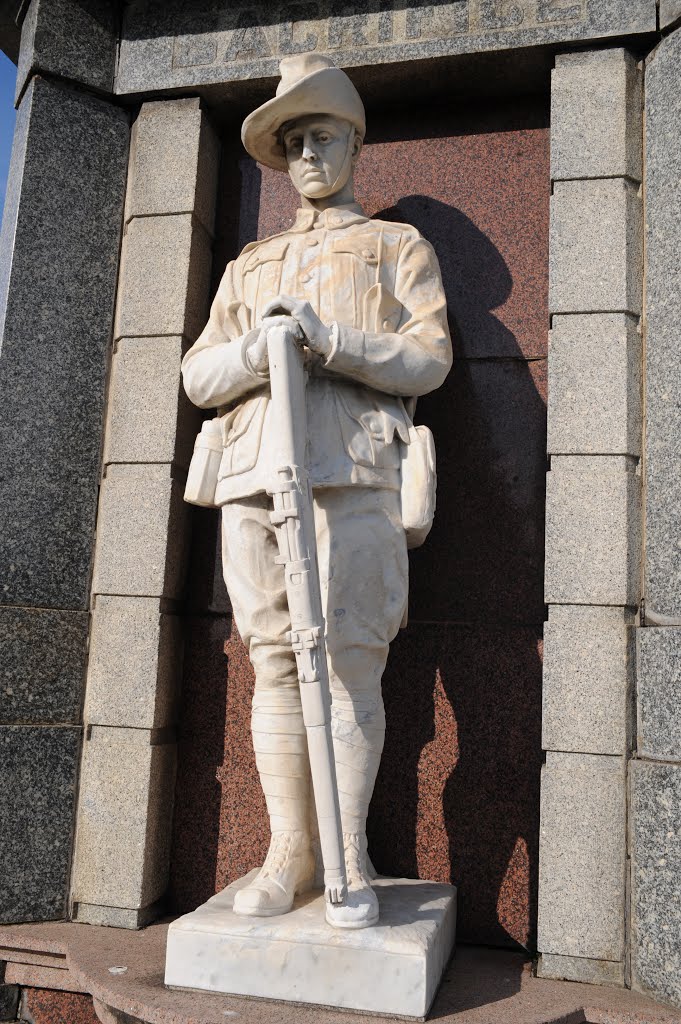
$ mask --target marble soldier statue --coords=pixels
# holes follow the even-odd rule
[[[206,327],[183,361],[183,382],[189,398],[200,407],[219,409],[222,449],[215,500],[222,510],[223,568],[236,624],[247,646],[256,676],[252,713],[253,746],[270,819],[271,844],[260,874],[235,895],[235,912],[267,917],[290,910],[295,894],[312,886],[315,867],[310,775],[295,660],[285,634],[290,627],[282,566],[278,562],[267,487],[274,428],[268,385],[267,330],[285,323],[301,335],[307,362],[308,469],[312,480],[319,566],[326,622],[333,741],[348,886],[347,901],[332,910],[332,924],[361,928],[379,919],[367,855],[366,818],[383,747],[385,727],[381,682],[389,645],[404,618],[408,588],[407,546],[400,512],[401,454],[413,435],[405,401],[440,387],[452,363],[445,302],[435,251],[412,226],[369,220],[354,198],[353,174],[366,130],[362,101],[346,74],[321,55],[303,54],[283,59],[277,95],[246,118],[241,134],[246,149],[257,161],[290,175],[302,203],[291,229],[248,246],[225,270]]]

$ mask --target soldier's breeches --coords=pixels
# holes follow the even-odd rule
[[[315,493],[315,516],[322,596],[326,621],[332,708],[332,727],[344,832],[363,832],[386,732],[380,684],[390,642],[398,631],[407,600],[408,568],[405,537],[400,518],[398,492],[355,487],[323,490]],[[236,624],[249,651],[256,677],[252,724],[256,760],[273,828],[304,828],[310,787],[306,745],[294,655],[284,636],[290,627],[282,566],[274,563],[279,550],[269,516],[270,498],[259,495],[223,506],[223,566]]]

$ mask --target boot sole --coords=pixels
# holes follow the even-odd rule
[[[238,910],[233,906],[233,912],[239,916],[247,916],[263,918],[279,916],[287,913],[291,910],[295,896],[305,894],[313,888],[314,884],[314,878],[301,883],[295,888],[294,897],[287,905],[280,907],[258,910],[254,909]]]

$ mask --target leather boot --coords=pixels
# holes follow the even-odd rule
[[[256,689],[253,702],[252,735],[257,765],[270,819],[271,841],[266,859],[258,874],[249,885],[237,891],[234,901],[234,912],[243,915],[268,917],[285,913],[291,909],[295,895],[311,888],[314,880],[314,856],[311,849],[308,810],[310,791],[309,761],[298,686],[291,688]]]
[[[366,819],[382,752],[385,732],[385,719],[382,698],[363,694],[353,697],[334,693],[332,708],[332,729],[343,834],[348,893],[346,900],[339,906],[326,903],[326,921],[337,928],[357,929],[376,924],[379,917],[378,901],[372,887],[372,878],[375,874],[368,858],[366,832]]]

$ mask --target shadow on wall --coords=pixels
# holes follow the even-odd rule
[[[456,362],[444,387],[420,400],[416,416],[434,429],[438,455],[438,515],[427,545],[411,554],[410,624],[393,643],[383,683],[388,726],[383,760],[370,812],[369,833],[372,858],[381,873],[453,881],[459,886],[459,940],[486,944],[532,947],[535,931],[541,751],[541,637],[543,618],[543,523],[545,476],[545,346],[546,210],[536,215],[537,247],[528,234],[518,243],[512,217],[502,227],[507,255],[523,290],[520,304],[508,263],[492,240],[461,209],[428,195],[405,195],[401,181],[388,181],[393,168],[379,152],[373,163],[370,155],[357,191],[369,215],[412,223],[434,244],[442,269],[451,322]],[[171,897],[177,911],[188,911],[261,861],[268,843],[267,818],[255,771],[249,728],[252,669],[234,628],[223,653],[225,622],[202,613],[188,620],[188,641],[182,711]],[[296,207],[287,178],[252,167],[239,189],[247,198],[248,236],[262,236],[284,229]],[[197,511],[192,572],[195,581],[214,573],[217,515]],[[532,143],[536,182],[545,182],[546,141]],[[527,189],[521,202],[549,203],[540,185]],[[395,205],[375,213],[370,194],[399,198]],[[502,184],[509,208],[522,173]],[[479,145],[510,149],[513,132]],[[233,208],[222,236],[236,238]],[[437,157],[440,167],[449,157],[446,149]]]
[[[545,462],[545,405],[513,334],[493,315],[512,291],[512,274],[497,249],[463,212],[425,196],[412,195],[375,217],[414,224],[435,246],[445,282],[455,356],[453,370],[442,389],[420,401],[416,416],[431,425],[437,441],[439,503],[434,529],[425,546],[411,554],[410,625],[393,643],[383,683],[388,727],[385,750],[370,814],[370,846],[377,869],[383,873],[451,881],[459,886],[459,936],[475,943],[533,945],[536,914],[539,778],[541,763],[541,664],[539,646],[543,616],[543,497]],[[503,353],[503,358],[465,359],[470,350]]]

